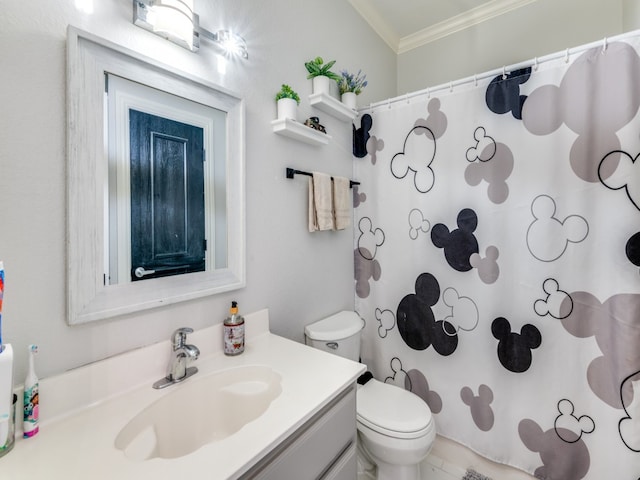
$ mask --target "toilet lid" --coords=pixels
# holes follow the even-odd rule
[[[357,389],[357,420],[375,431],[391,436],[403,438],[413,438],[421,436],[430,428],[432,421],[432,414],[426,403],[418,396],[404,389],[372,379]]]

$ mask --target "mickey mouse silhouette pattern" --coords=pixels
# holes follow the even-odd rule
[[[410,211],[408,220],[409,224],[409,236],[412,240],[416,240],[421,232],[424,233],[428,233],[430,229],[430,223],[424,216],[423,212],[416,208],[415,208]]]
[[[443,406],[443,401],[440,395],[435,391],[431,389],[427,380],[423,373],[419,370],[413,369],[407,372],[405,379],[405,389],[406,389],[417,395],[425,401],[429,407],[430,411],[434,414],[441,413]]]
[[[613,160],[606,169],[599,168],[602,157],[607,152],[620,149],[620,141],[616,133],[636,117],[640,104],[640,58],[634,47],[624,42],[610,42],[604,55],[601,47],[589,48],[571,64],[559,85],[548,84],[540,86],[530,93],[522,111],[523,126],[534,135],[548,135],[556,131],[564,124],[578,135],[569,152],[570,166],[577,177],[587,182],[597,182],[612,175],[617,163]],[[604,119],[595,124],[592,119]]]
[[[422,118],[418,119],[414,124],[415,127],[425,127],[427,130],[417,130],[416,133],[418,134],[430,132],[433,136],[434,139],[438,139],[446,132],[448,123],[446,114],[440,110],[441,103],[439,98],[432,98],[427,105],[427,110],[429,114],[426,119]]]
[[[518,432],[521,440],[528,449],[539,454],[543,464],[534,471],[535,478],[554,480],[580,480],[585,478],[590,468],[590,454],[588,448],[582,438],[573,443],[567,443],[558,435],[556,429],[543,430],[536,422],[530,419],[523,419],[518,426]],[[568,430],[560,433],[568,437],[574,434]]]
[[[560,289],[558,281],[552,278],[548,278],[543,283],[543,291],[547,294],[546,298],[537,300],[534,304],[534,310],[536,314],[542,317],[549,315],[557,319],[563,319],[570,315],[573,308],[573,302],[570,295],[566,292]]]
[[[391,330],[395,327],[395,317],[392,311],[387,309],[383,310],[376,308],[375,313],[375,318],[380,324],[378,328],[378,334],[380,338],[386,338],[387,334]]]
[[[503,317],[498,317],[492,322],[491,330],[494,337],[499,341],[497,351],[500,363],[508,370],[515,373],[522,373],[526,371],[530,368],[532,361],[532,354],[531,350],[539,347],[542,342],[542,337],[540,331],[533,325],[527,324],[522,327],[520,333],[511,332],[511,326],[508,320]]]
[[[491,111],[497,114],[512,113],[513,117],[519,120],[522,119],[522,108],[528,96],[520,95],[520,86],[529,80],[531,73],[531,67],[515,70],[504,75],[498,75],[491,81],[487,88],[485,96],[486,104]]]
[[[583,434],[591,434],[595,429],[595,424],[592,418],[586,414],[579,417],[574,415],[575,407],[573,403],[568,399],[561,399],[557,406],[559,414],[554,421],[554,428],[559,438],[568,443],[574,443],[580,440]]]
[[[390,165],[392,175],[398,179],[402,179],[408,176],[413,177],[413,182],[417,191],[421,193],[427,193],[433,188],[435,181],[435,175],[431,165],[435,158],[436,146],[435,142],[436,138],[432,131],[426,127],[419,126],[411,129],[405,139],[402,151],[395,154],[392,159]]]
[[[580,215],[570,215],[562,221],[555,217],[557,208],[554,198],[547,195],[540,195],[532,201],[531,210],[534,220],[528,228],[526,236],[527,246],[532,256],[543,262],[553,262],[562,256],[568,247],[568,243],[580,243],[587,237],[589,230],[588,222]]]
[[[457,222],[458,228],[450,232],[447,226],[441,223],[434,225],[431,232],[431,238],[433,243],[436,247],[444,249],[445,258],[449,265],[454,269],[461,272],[465,272],[471,270],[472,266],[470,262],[470,257],[479,252],[478,242],[473,234],[477,227],[478,220],[476,214],[472,209],[467,208],[460,211],[457,217]]]
[[[640,162],[637,162],[638,156],[632,157],[629,153],[620,150],[609,153],[603,158],[598,167],[598,177],[601,183],[611,190],[617,190],[624,189],[629,199],[636,209],[640,210]],[[604,172],[608,172],[610,176],[606,177]]]
[[[364,114],[361,118],[361,128],[356,128],[355,124],[352,125],[353,135],[353,155],[358,158],[364,158],[367,154],[367,143],[370,137],[370,131],[373,125],[373,120],[370,114]]]
[[[458,345],[458,335],[448,335],[446,332],[455,332],[455,327],[445,320],[436,321],[432,308],[438,301],[440,297],[440,287],[436,278],[431,273],[422,273],[415,282],[415,294],[408,294],[400,302],[397,309],[396,320],[399,332],[404,342],[411,348],[415,350],[424,350],[433,344],[434,350],[441,355],[446,356],[451,355],[456,349]]]
[[[514,165],[514,158],[510,149],[502,143],[496,143],[492,137],[486,134],[486,130],[482,127],[477,127],[474,133],[475,146],[469,148],[466,153],[466,157],[469,164],[465,170],[465,181],[471,186],[478,186],[483,180],[488,183],[487,194],[490,201],[496,204],[500,204],[506,201],[509,195],[509,187],[506,181],[512,173]]]
[[[553,427],[562,441],[569,443],[575,443],[582,438],[582,434],[592,433],[596,429],[596,425],[592,418],[588,415],[582,415],[579,417],[574,416],[575,408],[572,401],[567,398],[564,398],[558,402],[558,415],[553,423]]]
[[[493,391],[486,385],[480,384],[477,397],[473,392],[471,388],[466,386],[461,389],[460,396],[464,404],[470,407],[471,416],[474,422],[479,429],[483,431],[487,431],[491,430],[494,424],[494,413],[491,407],[491,404],[494,398]]]
[[[620,294],[614,295],[602,302],[594,295],[588,292],[572,292],[570,296],[573,300],[573,307],[570,314],[561,320],[562,325],[566,331],[578,338],[588,338],[593,336],[602,354],[590,362],[586,374],[589,386],[595,395],[613,408],[621,409],[626,405],[631,405],[636,394],[630,381],[623,381],[632,372],[640,370],[640,318],[637,314],[640,310],[640,294]],[[570,306],[564,301],[560,311],[565,312]]]
[[[640,267],[640,231],[632,235],[626,244],[625,249],[626,256],[633,265]]]
[[[639,432],[640,412],[640,370],[627,377],[622,383],[620,389],[622,399],[624,390],[632,390],[634,400],[628,404],[623,401],[623,406],[626,416],[621,419],[618,424],[618,428],[620,436],[625,446],[631,451],[640,453],[640,436]]]
[[[429,407],[431,412],[435,414],[440,412],[443,406],[441,397],[438,393],[430,389],[428,382],[424,375],[418,370],[411,370],[407,373],[404,369],[401,361],[397,356],[391,359],[390,365],[393,375],[386,377],[383,382],[393,384],[412,392],[422,398]]]

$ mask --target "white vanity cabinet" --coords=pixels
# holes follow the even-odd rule
[[[341,392],[327,405],[261,460],[250,470],[240,478],[244,480],[283,480],[287,479],[304,480],[353,480],[357,477],[356,454],[356,388],[353,384]]]

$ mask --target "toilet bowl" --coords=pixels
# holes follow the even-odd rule
[[[370,378],[361,385],[359,382],[356,397],[356,408],[359,464],[373,466],[377,480],[420,480],[420,464],[430,451],[436,432],[432,415],[426,403],[418,396],[399,387]],[[355,312],[343,311],[305,327],[305,342],[310,346],[357,361],[359,360],[361,331],[364,325],[363,321]]]
[[[363,385],[359,385],[356,403],[358,437],[360,454],[377,466],[377,480],[420,480],[420,472],[419,465],[428,454],[433,444],[436,433],[432,415],[426,403],[416,395],[393,385],[372,379]]]

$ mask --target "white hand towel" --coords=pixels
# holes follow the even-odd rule
[[[329,230],[333,229],[333,215],[332,186],[331,177],[327,174],[316,172],[312,172],[312,177],[309,181],[309,232],[321,230]]]
[[[350,225],[351,215],[350,200],[349,202],[350,192],[350,180],[343,177],[333,177],[333,204],[334,226],[335,230],[342,230]]]

